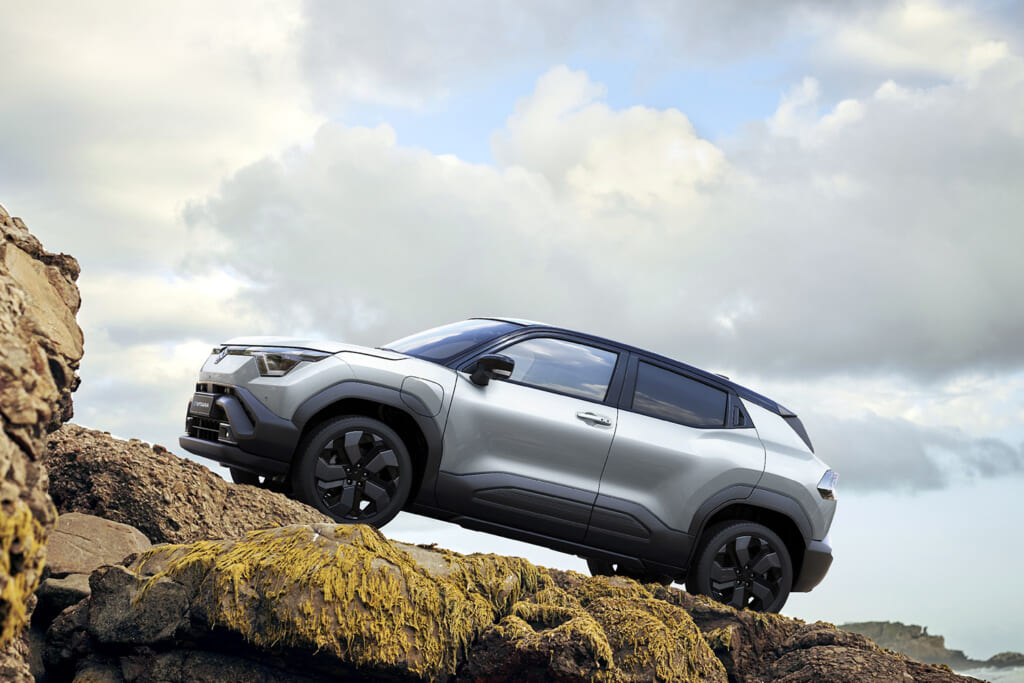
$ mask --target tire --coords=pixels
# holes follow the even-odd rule
[[[292,472],[292,491],[298,498],[341,523],[361,523],[381,527],[395,517],[405,504],[411,489],[414,472],[407,448],[397,433],[383,422],[363,416],[351,416],[331,419],[316,427],[304,438],[297,451],[297,459]]]
[[[632,572],[624,570],[620,570],[618,564],[609,561],[596,559],[587,559],[588,568],[592,576],[622,576],[633,579],[641,583],[656,583],[667,586],[672,583],[673,577],[668,575],[648,572]]]
[[[779,612],[785,603],[793,584],[793,569],[790,554],[781,538],[770,529],[758,523],[743,521],[727,521],[714,526],[705,531],[693,557],[686,588],[692,593],[702,594],[738,609],[747,609],[764,612]]]

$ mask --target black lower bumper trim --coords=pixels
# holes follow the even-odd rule
[[[811,541],[805,552],[800,574],[792,589],[793,592],[809,592],[820,583],[828,571],[833,561],[832,550],[827,537],[824,541]]]
[[[249,453],[235,446],[205,440],[188,436],[180,436],[179,445],[184,449],[192,453],[218,462],[227,467],[235,467],[269,476],[273,476],[287,474],[290,465],[286,462]]]

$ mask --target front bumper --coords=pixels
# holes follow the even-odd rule
[[[180,446],[191,453],[226,465],[268,476],[278,475],[287,473],[301,431],[291,422],[276,415],[244,388],[212,384],[199,384],[199,395],[209,400],[199,409],[195,401],[190,402],[186,418],[186,434],[179,438]]]
[[[184,449],[194,454],[217,462],[227,467],[245,470],[266,476],[285,475],[289,470],[289,463],[274,459],[253,454],[245,451],[238,447],[188,436],[180,436],[179,445]]]
[[[801,567],[800,575],[796,579],[792,588],[792,592],[806,592],[810,591],[819,584],[827,573],[833,561],[832,550],[829,537],[821,541],[811,541],[804,553],[804,557]]]

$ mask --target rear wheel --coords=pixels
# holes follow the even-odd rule
[[[786,602],[793,583],[792,561],[788,550],[779,536],[768,528],[758,523],[742,521],[727,521],[712,527],[704,533],[695,553],[687,581],[687,589],[691,592],[705,595],[736,608],[767,612],[778,612]]]
[[[339,522],[370,524],[379,527],[391,520],[404,506],[412,487],[413,469],[408,451],[396,432],[379,420],[361,416],[333,418],[311,431],[299,447],[292,475],[293,490],[299,499],[315,507]]]
[[[587,559],[588,568],[593,576],[622,576],[630,578],[642,583],[658,583],[666,586],[672,583],[673,578],[666,574],[662,574],[651,572],[634,572],[626,570],[620,566],[620,564],[605,560],[593,559]]]

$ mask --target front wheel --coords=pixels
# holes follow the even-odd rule
[[[786,602],[793,583],[793,570],[790,554],[781,538],[770,529],[758,523],[741,521],[727,521],[712,527],[706,531],[695,552],[686,586],[691,593],[703,594],[735,608],[766,612],[779,612]]]
[[[362,523],[380,527],[392,519],[404,506],[412,487],[413,469],[409,453],[399,435],[383,422],[368,417],[352,416],[332,419],[320,425],[308,434],[299,447],[292,477],[293,490],[299,499],[317,508],[340,523]]]

